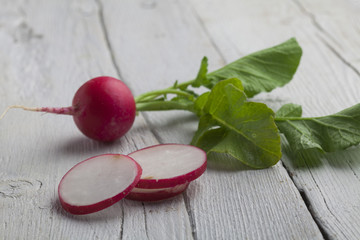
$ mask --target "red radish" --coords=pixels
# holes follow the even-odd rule
[[[126,197],[126,199],[141,201],[156,201],[168,199],[176,196],[180,194],[185,191],[190,183],[188,182],[186,183],[177,185],[173,187],[168,188],[154,189],[150,189],[134,188]]]
[[[139,180],[142,172],[142,170],[138,163],[131,158],[127,156],[119,154],[106,154],[104,155],[96,156],[83,161],[79,163],[69,170],[62,179],[58,188],[58,193],[61,204],[66,211],[73,214],[87,214],[99,211],[112,205],[126,196],[135,186]]]
[[[138,188],[153,189],[173,187],[177,185],[187,183],[197,178],[203,174],[206,169],[207,162],[206,153],[202,150],[196,147],[190,145],[176,144],[161,144],[142,149],[127,155],[139,163],[143,170],[143,173],[140,180],[136,186]]]
[[[196,147],[190,145],[176,144],[161,144],[139,150],[130,154],[127,156],[119,154],[106,154],[90,158],[79,163],[69,170],[62,179],[59,185],[58,192],[61,204],[65,210],[73,214],[86,214],[95,212],[110,206],[126,196],[129,199],[143,201],[154,201],[163,200],[177,195],[185,191],[191,181],[199,177],[206,169],[206,153],[202,150]]]
[[[42,107],[38,108],[29,108],[22,106],[15,105],[8,108],[0,118],[1,119],[10,108],[21,108],[25,110],[32,111],[46,112],[50,113],[72,115],[77,126],[83,134],[90,138],[101,141],[113,141],[124,135],[131,127],[134,121],[136,113],[136,107],[134,98],[130,90],[124,83],[117,79],[106,76],[101,76],[88,81],[81,86],[76,93],[73,99],[72,106],[69,107],[57,108]]]

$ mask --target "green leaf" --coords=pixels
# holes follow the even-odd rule
[[[210,141],[211,141],[215,140],[211,138],[205,138],[204,140],[204,135],[206,135],[211,129],[217,125],[216,123],[209,114],[205,114],[200,117],[200,118],[197,131],[195,133],[191,142],[191,144],[199,147],[203,149],[205,151],[209,150],[209,146],[211,149],[211,146]],[[201,147],[200,146],[200,145],[204,145]]]
[[[335,114],[322,117],[310,118],[276,118],[276,123],[279,129],[286,137],[293,151],[297,153],[304,150],[317,149],[321,151],[330,152],[346,149],[351,146],[358,145],[360,142],[360,103]]]
[[[231,78],[220,82],[212,89],[209,95],[206,103],[204,107],[204,111],[211,113],[218,109],[220,103],[224,104],[229,103],[229,105],[225,108],[231,108],[230,111],[237,111],[242,105],[246,100],[246,94],[244,93],[244,89],[242,84],[240,80],[235,78]],[[235,103],[235,105],[232,104]],[[224,110],[226,109],[221,109]]]
[[[214,151],[217,145],[221,143],[223,140],[225,136],[228,131],[223,127],[219,127],[217,128],[209,129],[203,132],[199,137],[196,142],[197,143],[192,143],[192,145],[195,145],[200,148],[207,152],[208,154]]]
[[[173,86],[174,89],[176,89],[178,85],[178,80],[176,80]]]
[[[252,97],[261,92],[268,92],[274,89],[274,88],[282,86],[288,83],[292,78],[296,71],[299,64],[302,53],[302,49],[294,38],[291,39],[279,45],[260,51],[254,53],[239,59],[227,65],[222,68],[208,74],[206,75],[209,82],[206,86],[210,89],[220,81],[231,78],[237,78],[241,80],[243,84],[248,97]]]
[[[302,115],[302,107],[299,105],[291,103],[283,105],[275,114],[275,117],[301,117]]]
[[[277,163],[281,156],[280,141],[280,137],[273,118],[274,114],[265,104],[246,101],[246,95],[239,79],[228,79],[218,83],[212,90],[203,109],[204,115],[200,118],[199,127],[192,142],[195,146],[200,146],[209,152],[215,152],[229,154],[245,164],[254,168],[263,168],[271,166]]]
[[[203,111],[204,108],[208,99],[208,97],[210,93],[211,92],[206,92],[204,93],[197,98],[195,102],[194,107],[196,111],[198,116],[200,116],[204,114]]]
[[[206,75],[208,71],[208,61],[207,57],[203,57],[199,71],[195,80],[192,82],[191,86],[194,87],[199,87],[208,84],[209,82]]]

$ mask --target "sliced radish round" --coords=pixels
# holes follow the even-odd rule
[[[106,154],[90,158],[79,163],[69,170],[65,175],[60,182],[58,189],[59,198],[62,205],[65,210],[73,214],[87,214],[99,211],[112,205],[126,196],[135,186],[139,180],[142,172],[140,165],[131,158],[127,156],[119,154]]]
[[[126,197],[126,199],[134,200],[139,201],[156,201],[168,199],[176,196],[180,194],[186,190],[189,184],[189,182],[186,183],[177,185],[173,187],[168,188],[152,189],[134,188]]]
[[[176,144],[161,144],[141,149],[128,155],[140,164],[141,168],[144,170],[140,180],[136,186],[138,188],[152,189],[173,187],[177,185],[189,182],[197,178],[203,174],[206,169],[207,160],[205,152],[199,148],[190,145]]]

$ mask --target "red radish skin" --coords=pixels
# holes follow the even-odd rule
[[[73,116],[75,123],[82,133],[91,138],[102,141],[112,141],[117,139],[124,135],[131,127],[134,121],[136,113],[136,107],[134,98],[128,87],[121,81],[111,77],[98,77],[89,81],[79,88],[75,95],[72,103],[75,113]]]
[[[129,156],[139,163],[143,170],[143,174],[140,180],[136,186],[138,188],[151,189],[166,188],[193,181],[199,177],[205,172],[207,165],[207,161],[206,152],[201,149],[191,145],[179,144],[161,144],[141,149],[129,154]],[[190,170],[183,172],[179,172],[184,163],[190,164],[196,161],[196,165]],[[196,155],[196,159],[191,159],[185,158],[186,156]],[[157,176],[156,172],[163,174],[168,174],[165,177]],[[168,159],[157,164],[157,159],[161,159],[159,158]],[[155,174],[147,169],[154,167]],[[181,155],[178,161],[173,160],[179,155]],[[178,172],[175,174],[169,173],[172,171]]]
[[[170,188],[154,189],[147,189],[135,188],[124,198],[131,200],[147,202],[166,200],[174,197],[177,196],[182,193],[186,190],[189,184],[189,182],[182,184]]]
[[[62,206],[69,213],[77,215],[90,214],[104,209],[114,204],[129,194],[139,180],[142,172],[140,165],[134,160],[127,156],[119,154],[104,154],[87,159],[77,164],[67,172],[59,183],[58,192],[59,199]],[[103,193],[103,188],[106,188],[110,183],[112,186],[110,192]],[[124,179],[124,175],[130,175],[129,178]],[[97,184],[102,187],[96,188]],[[96,198],[90,201],[89,198]],[[129,172],[134,169],[134,173]],[[112,195],[110,196],[103,196],[105,195]],[[84,187],[78,187],[79,185]]]
[[[72,115],[76,125],[82,133],[88,137],[99,141],[103,141],[107,142],[116,140],[123,136],[132,126],[136,115],[136,106],[134,98],[129,88],[121,81],[112,77],[105,76],[101,76],[88,81],[81,86],[76,93],[73,99],[72,106],[68,107],[56,108],[49,107],[31,108],[17,105],[11,106],[1,115],[0,120],[10,108],[21,108],[25,110],[51,113],[68,115]]]

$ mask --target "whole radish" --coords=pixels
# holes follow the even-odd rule
[[[136,107],[134,98],[129,88],[121,81],[112,77],[104,76],[100,76],[92,79],[83,84],[76,93],[73,99],[72,106],[68,107],[56,108],[43,107],[37,108],[31,108],[15,105],[8,108],[21,108],[25,110],[32,111],[46,112],[50,113],[72,115],[75,123],[82,133],[88,137],[100,141],[113,141],[123,136],[131,127],[134,121],[136,113]],[[1,119],[7,111],[0,117]]]
[[[102,141],[112,141],[117,139],[124,135],[131,127],[134,121],[136,113],[136,107],[134,98],[130,90],[124,83],[117,79],[103,76],[90,80],[80,87],[73,98],[72,107],[74,112],[73,117],[76,124],[82,133],[90,138]]]

